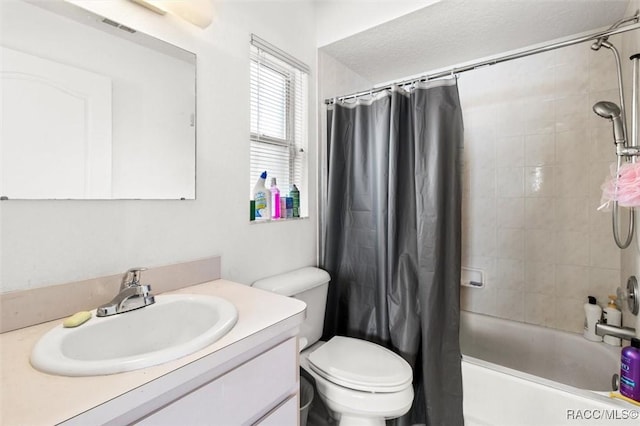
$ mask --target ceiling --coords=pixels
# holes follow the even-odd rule
[[[430,71],[448,67],[541,43],[607,27],[624,16],[629,0],[443,0],[324,46],[320,49],[376,85]]]

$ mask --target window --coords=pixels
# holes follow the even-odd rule
[[[302,200],[307,196],[303,181],[305,177],[307,141],[307,117],[308,67],[299,61],[252,34],[251,46],[250,77],[251,104],[250,137],[250,194],[257,179],[263,171],[267,171],[267,187],[270,187],[271,178],[275,177],[281,194],[288,194],[291,185],[296,184],[301,193],[301,210],[305,211]]]

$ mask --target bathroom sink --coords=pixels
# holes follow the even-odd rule
[[[31,354],[31,364],[37,369],[47,373],[66,376],[86,376],[112,374],[148,367],[179,358],[197,351],[215,342],[227,333],[236,323],[238,316],[236,307],[227,300],[213,296],[189,295],[161,295],[155,297],[156,303],[139,309],[106,317],[96,317],[95,309],[89,321],[75,328],[65,328],[60,324],[39,339]]]

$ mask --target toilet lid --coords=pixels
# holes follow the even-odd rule
[[[351,389],[372,392],[399,392],[411,384],[413,373],[411,367],[403,358],[391,351],[379,345],[363,340],[339,336],[336,336],[309,355],[308,360],[312,370],[327,380],[334,383]]]

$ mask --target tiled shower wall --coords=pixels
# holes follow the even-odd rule
[[[635,240],[633,244],[622,252],[621,267],[621,276],[623,284],[632,275],[640,278],[640,231],[636,225]],[[631,31],[622,35],[623,41],[623,50],[622,57],[627,58],[636,53],[640,53],[640,31]],[[623,309],[623,325],[638,328],[640,328],[640,320],[634,321],[632,315],[628,314]],[[630,16],[640,9],[640,0],[631,0],[624,16]],[[625,81],[625,88],[630,88],[632,84],[631,73]],[[627,100],[630,106],[632,92],[633,91],[626,89]],[[636,223],[640,223],[640,212],[636,208]]]
[[[602,307],[620,284],[620,250],[615,246],[611,234],[610,214],[597,211],[600,201],[600,188],[615,157],[611,123],[591,112],[592,105],[599,100],[610,100],[618,103],[616,71],[612,53],[604,48],[596,52],[585,43],[465,73],[460,76],[459,84],[465,127],[463,216],[463,266],[483,269],[486,275],[486,287],[481,289],[462,288],[462,309],[575,332],[581,331],[584,317],[583,306],[588,295],[595,295]],[[618,48],[622,48],[620,36],[609,38]],[[631,62],[623,56],[623,65],[629,73]]]

